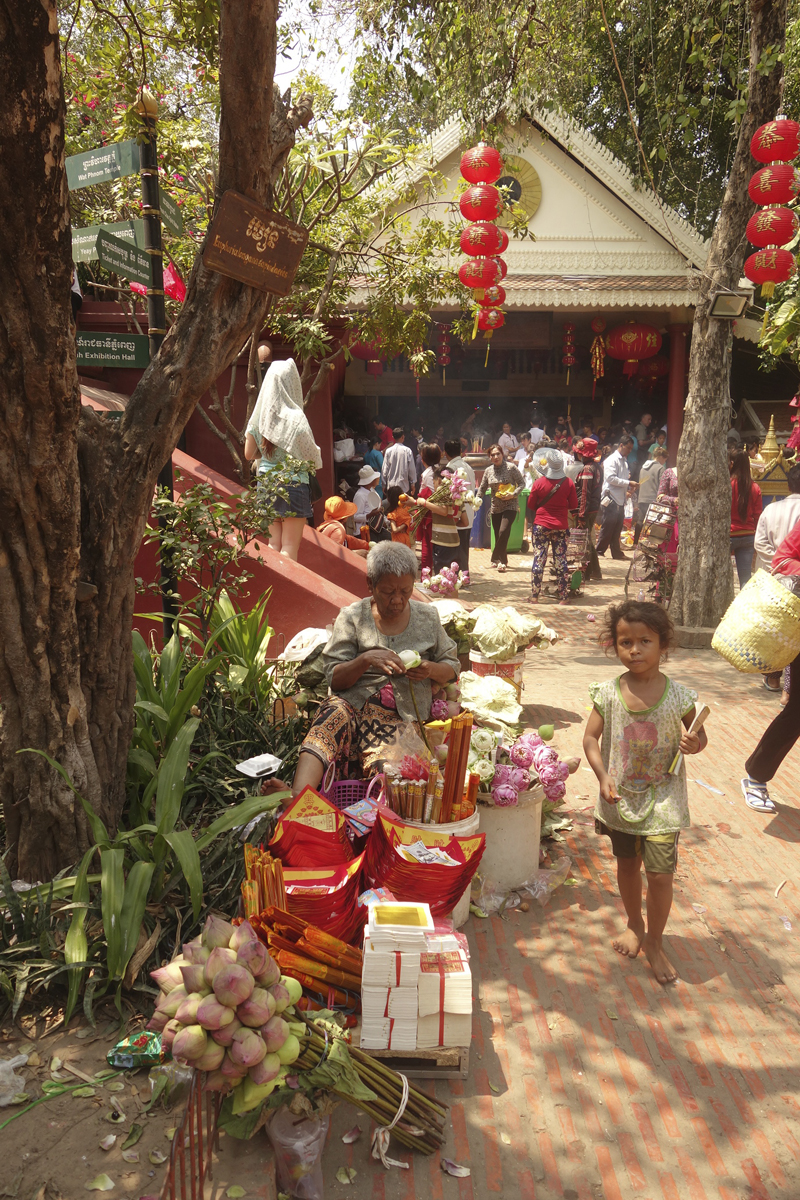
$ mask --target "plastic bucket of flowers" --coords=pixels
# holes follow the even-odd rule
[[[497,675],[512,683],[516,689],[518,697],[520,697],[523,685],[523,667],[525,659],[525,653],[518,654],[501,662],[486,657],[476,650],[469,650],[470,669],[477,676]]]

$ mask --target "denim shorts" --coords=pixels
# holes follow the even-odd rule
[[[288,485],[283,489],[287,498],[273,492],[269,487],[267,480],[258,479],[257,492],[258,501],[265,504],[268,496],[270,501],[269,507],[274,515],[273,519],[280,520],[289,517],[297,517],[305,519],[313,519],[313,514],[310,496],[310,488],[308,483],[297,483]]]

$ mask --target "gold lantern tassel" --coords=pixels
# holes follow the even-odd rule
[[[488,365],[488,361],[493,330],[489,329],[484,335],[484,336],[487,341],[487,348],[485,361],[484,365],[485,369]]]
[[[478,330],[479,311],[480,310],[476,309],[473,326],[472,336],[472,340],[474,340],[477,334]]]

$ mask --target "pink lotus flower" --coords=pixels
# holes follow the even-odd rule
[[[547,765],[555,763],[559,760],[556,751],[544,745],[542,745],[533,752],[533,764],[538,772],[541,773],[541,769]]]
[[[511,761],[515,766],[525,768],[530,768],[534,761],[534,752],[527,744],[520,742],[516,742],[510,749],[510,757]]]
[[[535,732],[525,732],[520,737],[518,741],[530,746],[533,749],[544,744],[543,739]]]
[[[449,712],[446,700],[438,699],[432,702],[430,711],[432,720],[448,720]]]
[[[530,780],[530,775],[528,770],[521,767],[510,767],[510,776],[509,783],[519,791],[525,790],[529,786]]]
[[[492,789],[492,796],[494,804],[499,807],[513,806],[518,804],[518,793],[516,789],[509,784],[503,784]]]
[[[558,781],[545,789],[545,793],[547,798],[550,802],[555,803],[564,798],[566,793],[566,788],[564,782]]]
[[[558,771],[557,765],[549,764],[539,769],[539,779],[543,787],[547,788],[559,782],[560,778]]]
[[[512,767],[508,764],[496,764],[492,782],[493,786],[506,785],[511,784]]]
[[[570,773],[569,764],[564,761],[558,761],[557,767],[560,781],[566,781]]]

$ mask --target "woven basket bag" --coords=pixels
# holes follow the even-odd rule
[[[786,588],[772,575],[760,569],[751,578],[729,606],[713,636],[711,647],[741,672],[766,674],[783,670],[800,652],[800,599]]]

